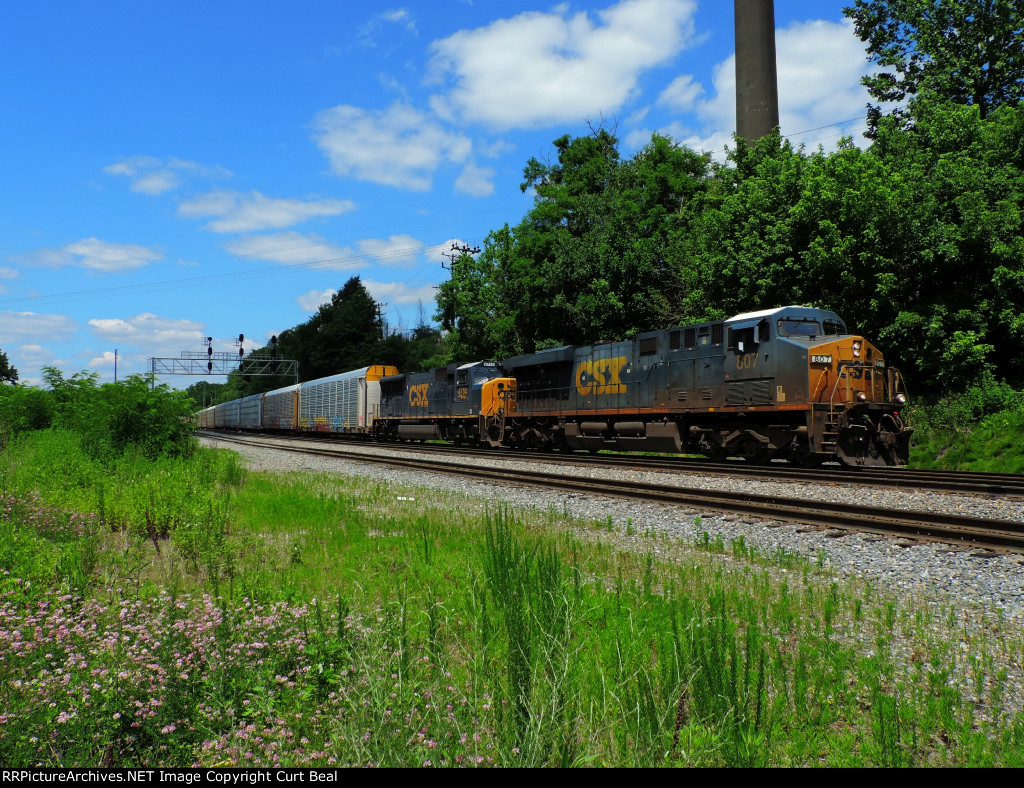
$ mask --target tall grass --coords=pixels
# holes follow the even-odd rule
[[[860,583],[837,583],[819,561],[788,553],[764,554],[738,540],[728,550],[718,537],[683,545],[649,531],[639,550],[625,551],[610,540],[608,523],[580,524],[558,511],[530,514],[494,504],[377,483],[310,475],[245,473],[229,454],[202,451],[171,463],[133,455],[103,466],[55,434],[15,445],[3,458],[0,528],[0,752],[8,765],[350,765],[665,766],[1020,764],[1024,727],[1012,688],[1018,680],[1024,641],[1007,621],[987,629],[963,626],[969,612],[905,603]],[[40,473],[37,463],[58,461],[70,485]]]

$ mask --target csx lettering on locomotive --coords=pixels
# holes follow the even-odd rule
[[[428,393],[429,384],[425,383],[409,387],[409,402],[411,407],[420,407],[424,408],[428,407]]]
[[[620,379],[621,369],[627,365],[628,361],[627,357],[621,356],[616,358],[583,361],[578,364],[575,371],[575,380],[578,393],[582,396],[587,396],[591,394],[621,394],[626,392],[626,386]]]

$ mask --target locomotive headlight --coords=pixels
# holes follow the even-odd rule
[[[860,357],[862,344],[860,340],[855,340],[852,345],[854,357]]]
[[[905,395],[902,393],[898,393],[895,398],[896,403],[901,405],[905,404],[907,400]]]
[[[856,397],[857,401],[862,403],[867,401],[867,395],[863,392],[859,392]]]

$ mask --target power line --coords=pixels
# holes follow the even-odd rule
[[[388,260],[399,259],[424,252],[440,245],[435,243],[391,249],[386,252],[371,254],[362,253],[343,257],[325,258],[304,263],[271,265],[247,270],[163,280],[153,282],[35,296],[27,296],[18,298],[0,299],[0,306],[29,303],[51,303],[89,298],[108,297],[146,292],[151,290],[190,286],[225,279],[248,279],[279,275],[298,270],[333,270],[335,266],[360,262],[364,264],[382,263],[386,265]],[[291,252],[314,247],[319,243],[295,246],[271,247],[265,251],[273,253]],[[352,270],[361,266],[345,265]],[[246,257],[254,258],[259,256],[252,253]]]
[[[863,121],[863,116],[840,121],[810,129],[796,132],[784,133],[783,136],[788,137],[798,136],[802,134],[842,125],[856,121]]]

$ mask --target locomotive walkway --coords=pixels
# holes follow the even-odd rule
[[[819,500],[808,500],[589,477],[583,478],[543,471],[508,470],[439,459],[438,452],[430,451],[424,456],[399,457],[344,450],[336,441],[327,446],[273,444],[282,436],[240,436],[214,433],[218,440],[323,457],[381,464],[409,470],[450,474],[489,482],[536,486],[560,491],[599,495],[738,514],[768,520],[803,523],[839,536],[846,533],[861,532],[900,538],[905,543],[928,540],[989,551],[1024,553],[1024,523],[928,511],[897,510]],[[968,486],[956,490],[985,494],[1021,494],[1019,477],[1000,477],[986,485],[974,477],[987,475],[971,474],[957,482]],[[813,478],[814,470],[767,466],[742,466],[746,469],[779,478],[778,470],[797,472],[801,481],[839,482],[835,471],[823,479]],[[561,464],[574,460],[608,465],[607,457],[577,457],[547,454],[534,456]],[[876,486],[874,475],[869,480],[864,470],[845,474],[843,482]],[[708,473],[734,473],[738,468],[723,469],[722,464],[694,463],[703,466],[691,472]],[[917,472],[892,469],[884,476],[907,474],[906,485],[921,489],[922,480],[910,481]],[[622,464],[636,469],[643,459],[665,462],[664,458],[624,457]],[[509,458],[507,453],[490,450],[481,453],[494,458]],[[516,461],[531,455],[515,453]],[[677,457],[673,470],[681,471]],[[934,474],[924,473],[924,479]]]

